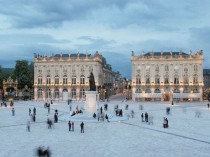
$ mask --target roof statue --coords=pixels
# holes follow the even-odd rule
[[[91,71],[89,78],[88,76],[89,80],[89,83],[90,91],[96,91],[96,88],[94,76],[92,72]]]

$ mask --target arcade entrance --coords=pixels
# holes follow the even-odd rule
[[[165,93],[163,96],[163,100],[166,101],[170,101],[170,94],[169,93]]]

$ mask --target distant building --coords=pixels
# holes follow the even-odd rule
[[[204,85],[204,89],[209,89],[210,87],[210,69],[203,69],[203,79]]]
[[[181,51],[179,52],[152,52],[144,54],[143,51],[141,55],[135,56],[134,52],[132,52],[131,60],[132,64],[132,99],[135,101],[170,101],[174,100],[179,101],[202,101],[203,83],[203,52],[202,50],[192,55],[192,51],[188,54]]]
[[[85,99],[85,91],[89,90],[89,78],[90,72],[93,72],[97,89],[100,94],[100,87],[104,86],[107,84],[113,84],[113,73],[111,69],[107,70],[106,65],[104,62],[104,57],[97,52],[93,56],[87,53],[85,54],[80,53],[74,54],[62,54],[62,53],[50,56],[50,57],[45,56],[41,56],[37,54],[34,55],[34,100],[66,100],[70,99],[77,100]]]

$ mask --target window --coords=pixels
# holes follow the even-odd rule
[[[48,75],[46,80],[46,84],[51,84],[51,80],[49,75]]]
[[[76,84],[76,76],[73,76],[72,79],[72,84]]]
[[[42,77],[40,75],[38,78],[38,84],[42,84]]]
[[[136,88],[136,92],[134,93],[142,93],[141,89],[140,88]]]
[[[189,82],[189,80],[188,75],[184,75],[183,79],[183,83],[186,84],[190,83]]]
[[[197,84],[198,82],[198,75],[194,75],[193,78],[193,84]]]
[[[85,76],[83,75],[81,76],[80,77],[80,84],[85,84]]]
[[[147,74],[146,79],[146,84],[150,84],[150,78]]]
[[[68,79],[66,75],[64,75],[63,78],[63,84],[67,84],[68,83]]]
[[[52,90],[48,89],[46,91],[46,98],[49,98],[47,99],[51,98],[51,91]]]
[[[179,84],[179,78],[176,74],[174,77],[174,84]]]
[[[38,89],[38,98],[42,98],[42,89]]]
[[[145,93],[151,93],[151,91],[148,87],[145,91]]]
[[[183,93],[189,93],[189,89],[187,88],[186,87],[183,91]]]
[[[59,84],[59,76],[57,74],[55,77],[55,84]]]
[[[180,90],[177,88],[175,88],[173,92],[176,93],[180,93]]]
[[[58,99],[59,97],[59,90],[57,89],[55,89],[55,99]]]
[[[141,84],[141,78],[138,74],[138,76],[136,76],[136,84]]]
[[[160,78],[157,74],[157,76],[155,76],[155,84],[160,84]]]
[[[72,98],[76,98],[76,89],[74,87],[72,90]]]
[[[198,89],[196,87],[193,91],[193,93],[199,93]]]
[[[80,98],[84,98],[85,96],[85,91],[82,87],[82,89],[80,89]]]
[[[194,71],[198,71],[198,65],[194,65]]]
[[[169,76],[165,76],[164,81],[165,84],[169,84]]]
[[[161,93],[160,89],[158,88],[156,88],[154,92],[157,93]]]

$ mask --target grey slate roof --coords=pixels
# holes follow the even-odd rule
[[[161,52],[153,52],[153,54],[155,56],[161,56]],[[167,56],[171,55],[171,52],[163,52],[163,56]],[[172,54],[173,56],[178,55],[181,53],[179,52],[172,52]],[[147,52],[149,53],[144,54],[144,56],[152,56],[152,53],[151,55],[152,52]],[[184,56],[188,56],[190,55],[183,52],[182,53],[181,55]]]
[[[86,54],[80,53],[79,52],[79,57],[84,58],[86,57]],[[77,57],[78,54],[76,53],[73,54],[72,53],[70,57]],[[62,54],[62,57],[66,58],[64,57],[69,57],[69,54]],[[60,54],[55,54],[54,57],[56,58],[60,58]],[[91,55],[92,54],[88,54],[89,58]]]

